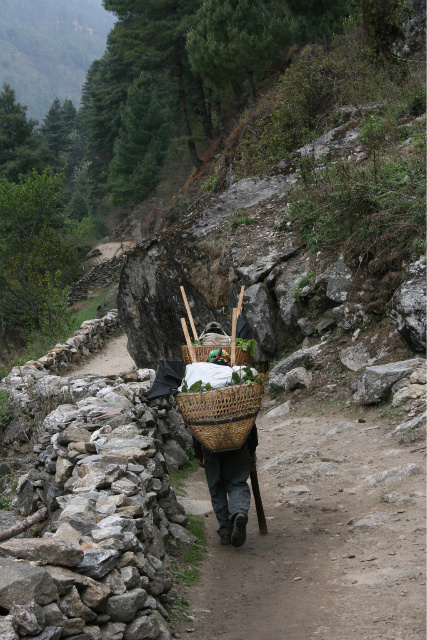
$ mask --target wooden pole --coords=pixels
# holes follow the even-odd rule
[[[34,524],[46,518],[48,514],[48,511],[46,507],[44,507],[39,510],[25,519],[21,522],[8,529],[4,530],[0,532],[0,542],[2,542],[18,535],[30,527]]]
[[[256,466],[256,462],[252,462],[250,474],[251,484],[256,508],[259,530],[260,534],[264,535],[268,533],[267,525],[262,502],[259,486]]]
[[[186,296],[185,291],[183,286],[180,287],[180,288],[184,302],[187,312],[191,328],[193,333],[194,339],[196,341],[198,341],[198,334],[197,334],[192,315],[190,307]]]
[[[185,318],[181,318],[181,322],[186,342],[190,355],[192,363],[196,363],[196,357],[193,345],[192,346],[190,337],[186,323]]]
[[[232,325],[231,348],[231,363],[232,367],[235,364],[236,360],[236,338],[237,318],[238,314],[237,312],[237,308],[233,308]]]
[[[240,315],[243,301],[243,297],[245,288],[243,285],[241,288],[241,292],[240,292],[238,304],[237,309],[237,316],[239,316]]]

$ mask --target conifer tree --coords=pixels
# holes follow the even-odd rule
[[[134,202],[147,196],[158,182],[159,170],[164,158],[169,142],[169,126],[166,122],[151,78],[144,74],[135,81],[128,91],[126,106],[122,108],[122,127],[114,147],[114,158],[110,165],[110,174],[108,185],[115,202],[130,201]]]
[[[294,20],[293,25],[294,37],[299,41],[310,41],[322,43],[326,52],[329,50],[329,40],[333,33],[341,33],[343,28],[343,24],[346,17],[350,15],[354,2],[351,0],[286,0],[286,3]]]
[[[6,178],[12,181],[17,181],[20,175],[27,175],[34,169],[41,171],[48,165],[52,158],[49,151],[34,129],[38,121],[26,119],[26,107],[16,102],[14,91],[6,82],[0,94],[0,178]]]
[[[275,57],[279,47],[280,25],[267,11],[262,0],[205,0],[196,15],[196,26],[187,35],[187,50],[192,68],[216,86],[221,87],[235,76],[247,73],[252,104],[254,99],[253,73]]]

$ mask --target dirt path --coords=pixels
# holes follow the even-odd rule
[[[425,467],[425,450],[421,442],[403,446],[390,436],[391,426],[376,419],[374,410],[363,415],[367,422],[359,422],[363,410],[331,408],[312,399],[310,406],[306,402],[280,418],[268,418],[268,401],[257,422],[259,431],[258,464],[260,484],[269,530],[267,537],[258,533],[255,509],[251,507],[247,543],[239,549],[220,546],[203,471],[199,470],[188,481],[187,498],[196,501],[196,513],[207,513],[208,557],[202,569],[201,584],[185,591],[195,625],[184,625],[175,636],[199,640],[421,640],[425,639],[425,475],[415,475],[399,483],[369,487],[363,479],[381,471],[413,463]],[[130,370],[134,364],[126,349],[126,335],[110,339],[104,349],[72,373],[109,373]],[[393,492],[395,503],[384,502],[383,496]],[[360,520],[373,514],[372,519]]]
[[[127,350],[127,337],[125,333],[124,335],[109,339],[106,345],[96,354],[90,357],[88,361],[72,369],[68,375],[75,375],[93,373],[93,374],[106,375],[129,371],[135,366],[135,362],[131,357]]]
[[[356,416],[322,414],[301,409],[277,419],[259,418],[258,469],[269,534],[262,537],[258,532],[255,508],[251,510],[246,544],[238,549],[219,546],[216,519],[211,511],[207,519],[209,556],[203,568],[201,584],[185,593],[195,620],[194,631],[188,626],[179,631],[179,637],[192,637],[198,640],[344,640],[353,639],[425,640],[425,522],[424,515],[425,475],[415,475],[400,483],[369,488],[363,479],[380,471],[412,463],[424,466],[425,453],[420,443],[402,447],[389,437],[390,428],[379,422],[359,422]],[[187,491],[188,499],[209,500],[203,471],[199,470],[190,480]],[[399,494],[395,503],[381,502],[382,496],[393,491]],[[358,521],[371,514],[382,514],[364,522]]]

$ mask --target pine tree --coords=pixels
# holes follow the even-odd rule
[[[309,41],[322,43],[326,52],[329,50],[329,41],[332,34],[342,32],[344,20],[349,16],[354,5],[353,0],[286,0],[287,5],[294,20],[293,24],[294,36],[298,41]]]
[[[193,70],[209,80],[214,86],[222,87],[235,76],[239,76],[243,72],[247,73],[252,103],[254,98],[253,72],[261,68],[277,54],[279,45],[279,22],[268,13],[262,0],[225,0],[221,2],[217,0],[205,0],[196,15],[196,27],[187,35],[187,50]]]
[[[26,118],[26,107],[15,101],[15,92],[6,82],[0,94],[0,119],[1,123],[0,134],[0,178],[6,178],[16,183],[20,175],[27,175],[34,169],[41,171],[48,165],[52,158],[48,149],[35,129],[37,121]]]
[[[119,19],[115,32],[126,56],[142,71],[149,69],[151,73],[156,71],[166,73],[170,81],[176,82],[182,124],[192,162],[199,169],[201,165],[193,137],[187,103],[187,90],[185,80],[188,66],[185,49],[185,37],[194,22],[196,12],[202,0],[104,0],[105,9],[115,12]]]
[[[134,202],[147,196],[158,182],[159,170],[164,158],[169,142],[169,126],[166,122],[151,77],[142,74],[133,84],[128,93],[126,106],[122,108],[122,127],[114,147],[115,156],[110,166],[109,188],[115,202],[130,201]]]
[[[44,119],[44,123],[41,128],[40,132],[56,159],[58,159],[60,152],[63,151],[65,136],[64,128],[63,109],[60,100],[56,98],[49,109]]]

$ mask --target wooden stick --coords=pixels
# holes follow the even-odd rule
[[[181,322],[186,342],[190,355],[192,363],[196,363],[196,357],[193,345],[192,346],[190,337],[186,323],[185,318],[181,318]]]
[[[180,288],[189,319],[193,334],[195,342],[196,341],[198,341],[198,334],[197,334],[192,315],[190,307],[186,296],[185,291],[183,286],[180,287]]]
[[[43,507],[35,513],[31,515],[21,522],[8,529],[4,530],[0,533],[0,542],[2,542],[18,535],[30,527],[34,524],[46,518],[48,514],[48,511],[46,507]]]
[[[233,308],[232,325],[231,348],[231,363],[232,367],[235,363],[236,359],[236,338],[237,316],[237,308]]]
[[[240,292],[238,304],[237,309],[237,313],[238,317],[240,315],[243,301],[243,297],[245,288],[243,285],[241,288],[241,292]]]
[[[256,466],[256,462],[252,462],[250,474],[251,484],[255,503],[260,534],[264,535],[268,533],[267,525],[262,502],[259,486]]]

